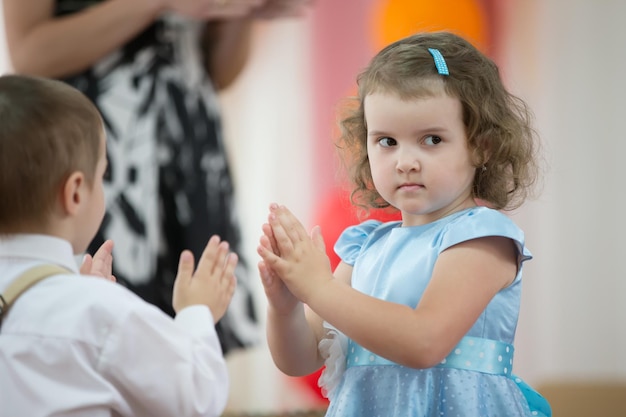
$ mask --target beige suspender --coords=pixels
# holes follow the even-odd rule
[[[58,265],[44,264],[45,265],[40,265],[27,270],[11,283],[0,296],[0,324],[3,317],[17,298],[28,289],[40,281],[50,276],[59,274],[70,273],[72,272]]]

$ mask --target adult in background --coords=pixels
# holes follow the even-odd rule
[[[105,122],[109,166],[105,181],[107,204],[104,220],[88,251],[92,253],[108,238],[114,241],[114,274],[120,283],[168,313],[173,314],[171,305],[172,291],[179,254],[188,247],[198,259],[209,236],[217,234],[241,257],[240,232],[233,200],[233,186],[223,139],[218,91],[230,85],[244,68],[249,52],[254,21],[300,15],[310,2],[303,0],[44,0],[34,2],[4,0],[5,26],[9,54],[14,72],[61,79],[82,91],[96,104]],[[236,271],[238,287],[228,311],[217,327],[223,351],[252,345],[259,337],[246,264],[241,260]]]

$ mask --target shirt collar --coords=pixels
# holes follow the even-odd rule
[[[23,262],[35,261],[38,263],[50,263],[62,266],[73,272],[78,273],[78,268],[74,256],[71,244],[66,240],[56,237],[48,235],[32,234],[19,234],[0,238],[0,260],[25,261]]]

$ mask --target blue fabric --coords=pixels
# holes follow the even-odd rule
[[[489,339],[471,337],[467,336],[462,339],[452,351],[437,367],[462,369],[497,375],[510,376],[512,371],[514,349],[512,345]]]
[[[368,221],[347,229],[336,242],[335,249],[344,262],[353,265],[352,286],[358,290],[381,299],[416,307],[430,279],[435,262],[442,251],[458,243],[479,237],[492,236],[508,237],[514,241],[519,251],[519,270],[514,282],[494,297],[462,341],[450,354],[442,366],[426,369],[414,369],[401,366],[367,351],[352,341],[348,344],[346,370],[337,388],[333,392],[327,416],[356,417],[368,416],[453,417],[520,417],[541,416],[534,405],[532,411],[526,397],[538,394],[511,373],[514,339],[520,305],[522,264],[532,256],[524,245],[524,234],[505,214],[483,207],[475,207],[451,215],[430,224],[403,228],[400,222],[383,223],[376,221]],[[482,364],[472,363],[480,353],[486,338],[496,343],[497,354],[489,355]],[[550,416],[549,407],[544,399],[545,404],[538,404],[544,416]],[[503,364],[495,372],[486,372],[488,364]]]

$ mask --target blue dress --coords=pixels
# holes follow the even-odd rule
[[[460,343],[440,365],[427,369],[414,369],[399,365],[368,351],[331,328],[331,339],[324,339],[320,345],[321,353],[327,357],[325,374],[319,379],[330,400],[327,416],[355,417],[394,416],[429,417],[495,417],[550,416],[549,406],[543,398],[511,373],[513,358],[513,344],[520,306],[522,263],[532,257],[524,245],[524,234],[508,217],[497,211],[483,207],[474,207],[453,214],[429,224],[402,228],[400,222],[383,223],[371,220],[345,230],[336,243],[335,250],[344,262],[353,266],[352,286],[359,291],[384,300],[416,307],[431,277],[436,260],[442,251],[461,242],[485,236],[503,236],[514,240],[519,252],[519,270],[514,282],[495,296]]]

